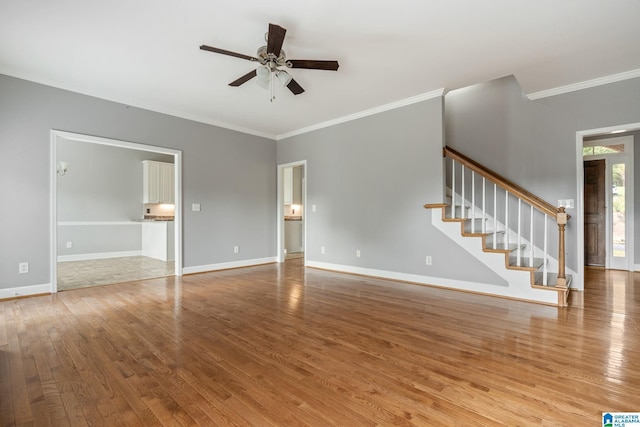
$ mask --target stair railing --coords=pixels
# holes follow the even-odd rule
[[[567,287],[565,268],[565,226],[570,217],[565,211],[564,207],[557,208],[514,183],[449,147],[444,147],[443,152],[446,172],[445,185],[451,189],[451,200],[450,217],[470,220],[469,233],[476,234],[492,235],[491,242],[494,249],[498,249],[498,243],[500,216],[504,227],[503,244],[505,249],[515,244],[515,266],[534,265],[536,245],[541,243],[542,259],[542,284],[546,286],[548,282],[547,265],[549,241],[551,237],[547,225],[549,220],[555,221],[558,227],[558,273],[556,287]],[[528,258],[523,250],[524,240],[528,241]],[[510,242],[512,229],[515,234],[515,242]],[[516,210],[515,216],[509,209]],[[487,222],[492,223],[490,231]]]

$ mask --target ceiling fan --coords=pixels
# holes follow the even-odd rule
[[[267,44],[259,48],[255,57],[201,44],[199,49],[260,63],[259,67],[233,81],[228,85],[236,87],[241,85],[255,77],[258,77],[258,85],[267,88],[271,87],[272,93],[272,101],[274,98],[273,93],[274,87],[273,82],[277,79],[282,85],[287,87],[295,96],[304,92],[303,88],[297,83],[287,71],[279,69],[283,67],[337,71],[339,65],[337,61],[327,60],[288,60],[282,47],[287,30],[270,22],[268,32],[265,36]]]

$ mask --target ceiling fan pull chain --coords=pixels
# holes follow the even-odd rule
[[[271,92],[271,97],[270,102],[274,102],[273,101],[275,98],[275,89],[274,78],[274,74],[275,73],[271,72],[270,86]]]

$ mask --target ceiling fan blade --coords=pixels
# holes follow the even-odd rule
[[[305,91],[293,78],[286,87],[295,95],[299,95]]]
[[[252,71],[242,76],[229,84],[229,86],[233,86],[236,87],[241,85],[253,78],[257,76],[257,72],[256,70],[252,70]]]
[[[267,53],[272,53],[276,58],[280,56],[281,51],[285,36],[286,32],[286,29],[274,24],[269,23],[269,30],[267,38]]]
[[[298,68],[311,69],[326,70],[337,71],[339,65],[337,61],[323,60],[288,60],[291,64],[291,68]]]
[[[234,52],[205,45],[201,45],[199,49],[221,54],[235,57],[251,61],[258,61],[258,59],[254,57]]]

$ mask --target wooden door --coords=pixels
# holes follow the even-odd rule
[[[585,205],[584,214],[584,233],[585,265],[598,266],[605,266],[606,250],[606,233],[605,224],[606,216],[605,193],[605,175],[606,171],[605,160],[584,161],[584,201]]]

